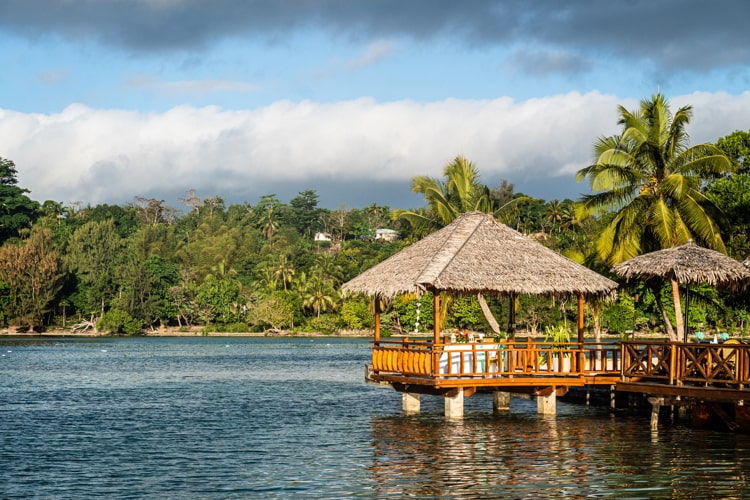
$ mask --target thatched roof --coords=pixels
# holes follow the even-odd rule
[[[392,297],[406,293],[419,293],[426,290],[447,291],[459,293],[505,293],[547,295],[582,293],[587,296],[608,296],[618,287],[616,283],[579,264],[568,259],[541,244],[498,222],[491,215],[479,212],[471,212],[462,215],[452,223],[376,265],[343,285],[344,292]]]
[[[741,263],[719,252],[699,246],[690,241],[686,244],[641,255],[624,262],[613,267],[612,271],[627,280],[646,280],[657,277],[673,280],[683,284],[707,284],[720,287],[735,288],[743,286],[750,278],[750,271]]]

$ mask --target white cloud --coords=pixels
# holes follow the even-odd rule
[[[325,179],[337,184],[371,182],[370,199],[361,199],[361,206],[381,202],[380,183],[408,187],[413,175],[441,176],[443,165],[460,153],[475,162],[488,185],[503,178],[526,185],[558,178],[569,183],[576,170],[588,163],[595,137],[617,132],[616,107],[621,104],[634,109],[638,101],[595,93],[572,93],[518,102],[505,98],[486,100],[448,100],[424,103],[411,101],[377,102],[367,98],[331,103],[281,101],[253,110],[228,110],[212,107],[180,106],[159,114],[120,110],[96,109],[74,104],[56,114],[30,114],[0,109],[0,156],[14,160],[19,171],[19,185],[31,190],[32,199],[90,203],[123,203],[143,194],[164,199],[193,187],[205,195],[219,195],[236,202],[255,202],[258,195],[276,191],[273,186]],[[702,93],[672,98],[673,106],[693,103],[694,119],[689,128],[694,142],[711,142],[738,129],[746,129],[750,102],[750,92],[738,96]],[[571,193],[547,193],[547,199],[566,197]]]

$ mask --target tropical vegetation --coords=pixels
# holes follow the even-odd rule
[[[132,335],[168,327],[195,332],[324,332],[371,329],[374,305],[369,297],[340,295],[341,284],[467,211],[478,210],[494,214],[499,220],[605,275],[613,264],[647,251],[677,245],[690,239],[741,260],[747,257],[750,225],[750,169],[746,160],[750,146],[750,132],[737,131],[710,144],[689,145],[687,131],[692,109],[688,105],[671,112],[667,99],[658,94],[642,102],[636,111],[619,108],[621,134],[597,139],[592,164],[580,170],[577,178],[590,181],[593,193],[578,200],[543,200],[519,194],[507,180],[493,187],[482,182],[479,167],[461,155],[444,165],[441,178],[418,176],[412,180],[412,190],[425,196],[424,208],[395,208],[373,204],[360,208],[321,208],[315,190],[304,190],[286,203],[270,193],[255,202],[227,205],[220,196],[186,191],[180,210],[159,200],[135,196],[130,204],[85,206],[48,200],[40,204],[29,198],[29,191],[18,186],[15,162],[0,158],[0,312],[0,323],[12,332],[61,328]],[[516,323],[535,335],[575,318],[574,301],[563,298],[471,296],[441,301],[443,321],[447,328],[475,330],[502,336],[508,312],[501,301],[515,300]],[[634,330],[670,335],[676,309],[672,284],[653,282],[622,287],[615,302],[587,304],[588,325],[623,336]],[[691,292],[690,325],[693,329],[748,332],[748,297],[696,286]],[[383,334],[427,332],[432,328],[433,303],[429,294],[401,296],[381,306]],[[377,238],[377,229],[391,229],[399,235],[395,242]]]

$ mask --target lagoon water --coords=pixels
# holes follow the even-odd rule
[[[702,430],[663,423],[656,433],[649,430],[649,416],[558,402],[557,417],[538,417],[534,400],[513,398],[510,412],[493,415],[491,395],[478,394],[466,400],[463,421],[445,421],[441,399],[422,395],[422,414],[403,417],[398,392],[363,383],[363,366],[369,358],[368,340],[331,338],[189,338],[0,338],[0,498],[402,498],[750,498],[750,436]]]

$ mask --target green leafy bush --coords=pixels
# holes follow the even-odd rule
[[[341,313],[342,319],[347,328],[356,329],[364,329],[372,327],[372,314],[369,310],[368,303],[368,299],[360,297],[356,297],[345,302],[341,309]]]
[[[105,313],[97,324],[97,329],[108,333],[119,334],[136,335],[142,331],[142,324],[131,316],[126,312],[120,309],[112,309]]]
[[[326,334],[330,334],[340,329],[345,326],[342,322],[339,315],[335,314],[323,314],[319,317],[309,317],[302,328],[302,331],[307,332],[318,332]]]
[[[489,329],[478,301],[476,297],[472,296],[459,296],[454,298],[450,306],[448,321],[450,325],[460,328],[466,328],[474,330],[489,330]]]

